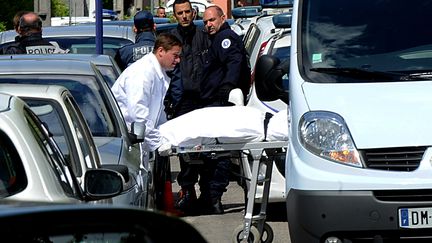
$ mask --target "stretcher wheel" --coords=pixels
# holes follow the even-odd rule
[[[269,243],[273,242],[274,237],[274,233],[271,227],[268,223],[264,223],[263,227],[263,231],[261,235],[260,242],[265,243]]]
[[[243,235],[244,225],[239,225],[238,228],[237,226],[233,232],[233,236],[232,241],[234,243],[238,243],[243,242]],[[250,227],[249,236],[247,242],[248,243],[256,243],[260,242],[260,239],[258,229],[254,226],[253,225]]]

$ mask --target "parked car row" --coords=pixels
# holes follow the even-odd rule
[[[115,171],[102,169],[89,169],[85,174],[82,181],[77,179],[73,167],[64,157],[49,132],[37,116],[24,101],[16,96],[0,93],[0,167],[0,196],[8,200],[29,201],[62,202],[74,203],[81,201],[89,201],[107,198],[117,195],[123,190],[123,177]]]
[[[61,59],[62,55],[55,59],[51,56],[46,59],[47,55],[35,55],[30,58],[15,58],[11,56],[7,59],[0,59],[0,84],[28,84],[60,85],[66,87],[72,95],[84,117],[93,137],[93,152],[91,157],[87,156],[85,163],[90,168],[91,161],[98,157],[97,151],[100,155],[100,163],[102,167],[116,169],[124,175],[125,182],[123,191],[114,201],[145,207],[152,207],[153,201],[152,194],[148,191],[152,191],[151,174],[153,164],[142,164],[139,140],[134,141],[125,124],[121,113],[106,81],[92,62],[80,60]],[[58,135],[59,124],[55,125],[53,118],[47,120],[48,127],[54,135]],[[49,95],[39,92],[34,96],[41,96],[39,100]],[[29,99],[29,95],[17,94]],[[16,91],[13,89],[7,90],[12,93]],[[96,162],[92,167],[98,167]]]
[[[126,203],[147,208],[153,208],[155,189],[153,183],[154,160],[145,164],[141,156],[139,134],[131,134],[125,124],[122,115],[112,94],[110,88],[120,74],[120,70],[112,58],[118,48],[134,41],[134,34],[128,24],[117,24],[113,20],[111,25],[104,25],[104,55],[95,55],[95,26],[91,24],[59,27],[46,27],[43,31],[44,38],[58,43],[61,47],[69,49],[72,53],[51,55],[0,55],[0,91],[21,97],[36,114],[59,148],[77,180],[77,184],[84,190],[84,181],[87,171],[102,169],[115,171],[123,177],[122,191],[110,200],[114,203]],[[250,44],[249,39],[263,40],[267,37],[274,38],[275,43],[283,37],[289,37],[289,26],[274,26],[262,24],[263,19],[272,20],[272,16],[267,8],[251,7],[260,16],[252,17],[248,24],[243,26],[247,31],[242,32],[245,36],[245,45]],[[268,107],[264,102],[273,102],[266,100],[260,100],[256,96],[253,82],[251,92],[247,105],[267,109]],[[0,33],[0,46],[10,44],[16,34],[13,30]],[[258,54],[255,47],[262,47],[258,42],[250,46],[249,55],[257,57],[262,54],[262,49]],[[159,31],[168,31],[178,24],[164,23],[159,25]],[[285,53],[284,50],[277,52],[279,45],[273,45],[268,53]],[[244,24],[228,20],[233,28]],[[196,25],[203,25],[202,21],[196,20]],[[283,190],[280,189],[279,197],[283,198]],[[273,35],[267,35],[269,27]],[[271,10],[272,14],[280,11]],[[270,108],[273,113],[278,111]],[[283,43],[289,46],[289,42]],[[258,32],[259,38],[255,36]]]

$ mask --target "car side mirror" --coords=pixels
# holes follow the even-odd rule
[[[131,131],[129,134],[129,138],[132,144],[134,144],[144,142],[145,132],[145,122],[133,122],[131,125]]]
[[[128,182],[130,178],[129,175],[129,170],[127,166],[126,165],[118,164],[103,164],[102,163],[101,168],[115,171],[117,172],[123,177],[124,181],[124,182]]]
[[[124,180],[122,176],[117,172],[112,170],[100,168],[101,169],[95,169],[86,171],[84,179],[84,188],[86,199],[90,201],[94,200],[98,200],[106,198],[110,198],[120,194],[123,190],[123,186]]]
[[[289,96],[288,91],[284,89],[282,78],[284,75],[288,73],[289,67],[289,59],[281,63],[281,61],[277,57],[270,55],[262,55],[258,60],[255,69],[255,89],[258,99],[265,101],[273,101],[279,99],[288,104]]]

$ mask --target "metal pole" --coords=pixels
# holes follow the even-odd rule
[[[103,54],[103,41],[102,39],[103,35],[102,16],[102,0],[95,0],[96,2],[96,8],[95,13],[96,21],[95,26],[96,24],[96,54]]]
[[[72,7],[71,0],[69,0],[69,26],[70,26],[72,21],[71,20],[71,15]]]

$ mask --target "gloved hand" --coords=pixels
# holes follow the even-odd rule
[[[172,145],[169,143],[163,143],[157,150],[160,156],[168,156],[172,155]]]
[[[231,87],[233,86],[229,84],[225,84],[219,88],[218,92],[218,96],[221,103],[222,104],[224,105],[228,103],[229,95],[230,91],[235,87]]]

